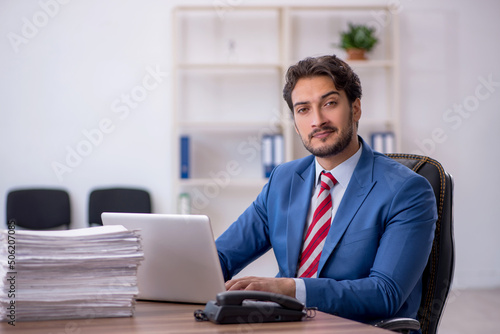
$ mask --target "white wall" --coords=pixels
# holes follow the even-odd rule
[[[455,286],[462,289],[471,286],[500,286],[500,228],[496,204],[500,179],[496,167],[500,160],[500,150],[496,147],[500,142],[500,132],[497,128],[500,123],[500,44],[495,41],[500,32],[498,17],[500,6],[498,1],[422,1],[409,3],[401,11],[402,100],[403,108],[402,124],[404,131],[404,147],[409,151],[421,152],[436,158],[455,178],[455,237],[457,254],[456,261]]]
[[[153,194],[153,209],[158,212],[170,211],[169,118],[171,96],[170,61],[170,6],[153,1],[73,1],[55,8],[56,1],[0,1],[1,31],[0,47],[1,85],[1,107],[2,177],[0,184],[2,196],[12,187],[35,185],[59,186],[69,190],[72,201],[73,228],[86,226],[88,193],[93,187],[113,185],[143,186]],[[24,27],[26,21],[43,23],[44,11],[42,4],[52,4],[49,8],[53,14],[37,32]],[[20,44],[9,41],[9,33],[30,37]],[[80,159],[69,152],[84,152]],[[54,162],[61,164],[57,174],[53,167]],[[5,217],[3,205],[1,215]]]
[[[169,122],[172,94],[170,73],[171,59],[171,8],[183,1],[128,0],[86,1],[41,0],[17,1],[0,0],[0,154],[1,158],[0,195],[3,204],[8,189],[25,186],[56,186],[68,189],[71,195],[73,227],[86,227],[88,193],[94,187],[112,185],[128,185],[145,187],[152,192],[155,212],[172,212],[175,195],[170,192],[171,179]],[[500,123],[498,108],[500,101],[500,45],[496,41],[500,32],[500,23],[496,17],[500,11],[500,3],[493,1],[422,1],[400,0],[399,5],[402,65],[401,70],[403,151],[424,153],[437,159],[455,176],[455,230],[457,253],[455,284],[458,288],[500,286],[500,225],[494,215],[499,177],[494,168],[500,157],[495,144],[500,143],[500,132],[494,128]],[[299,1],[206,1],[195,2],[206,5],[217,3],[237,5],[302,3]],[[67,166],[68,170],[53,171],[54,162]],[[73,150],[85,154],[79,159],[71,154]],[[0,205],[0,217],[5,217],[5,204]],[[461,114],[453,106],[462,104]],[[315,3],[332,4],[326,0]],[[484,80],[494,82],[485,86]]]

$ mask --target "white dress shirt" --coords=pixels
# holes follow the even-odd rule
[[[360,142],[360,147],[356,153],[348,159],[330,171],[325,171],[331,173],[338,182],[330,191],[332,198],[332,217],[331,221],[333,221],[338,208],[349,183],[355,168],[360,158],[362,150],[362,145]],[[307,217],[307,223],[305,227],[304,237],[309,226],[312,222],[315,204],[315,200],[317,197],[321,188],[320,185],[320,177],[321,173],[324,169],[315,158],[315,166],[316,182]],[[306,292],[304,280],[299,278],[295,278],[296,290],[296,298],[305,304],[306,298]]]

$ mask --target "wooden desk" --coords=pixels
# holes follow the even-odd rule
[[[264,323],[225,325],[217,325],[210,322],[199,322],[194,319],[193,312],[198,309],[203,309],[204,305],[196,305],[154,302],[137,302],[135,316],[130,318],[105,318],[43,321],[31,322],[17,322],[15,327],[4,323],[0,324],[0,333],[48,334],[118,333],[122,334],[133,333],[166,333],[185,334],[190,333],[194,334],[213,333],[280,333],[335,334],[374,334],[393,333],[388,331],[327,314],[318,311],[315,318],[298,322]]]

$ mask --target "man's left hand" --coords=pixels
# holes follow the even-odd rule
[[[248,277],[244,277],[230,280],[225,283],[226,290],[230,291],[233,290],[248,290],[263,291],[282,294],[288,296],[295,297],[295,280],[291,278],[282,278],[260,277],[246,276]]]

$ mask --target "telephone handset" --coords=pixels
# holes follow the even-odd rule
[[[308,316],[308,310],[303,303],[294,298],[280,294],[257,291],[248,291],[229,291],[220,293],[216,296],[216,300],[209,301],[206,305],[204,311],[199,310],[195,312],[195,318],[200,321],[205,320],[209,320],[215,323],[223,324],[269,322],[290,321],[299,321]]]

